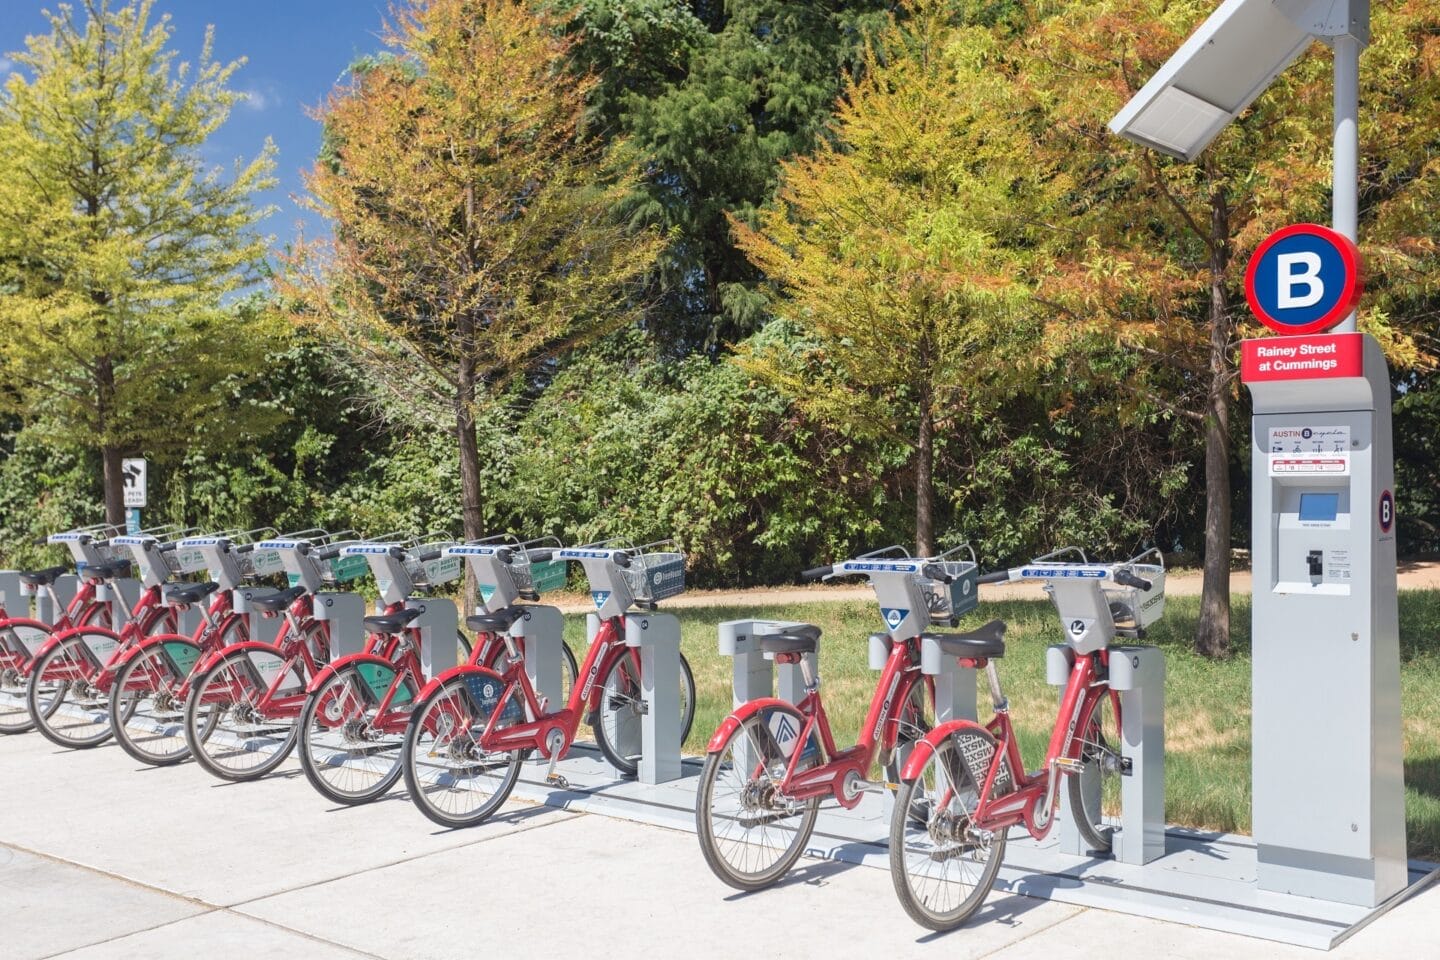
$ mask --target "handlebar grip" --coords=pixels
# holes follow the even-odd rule
[[[233,547],[234,552],[241,554],[249,553],[253,551],[255,547],[255,544],[251,543],[249,544],[245,544]]]
[[[530,563],[543,563],[548,562],[553,559],[554,550],[528,551],[528,558]]]
[[[504,547],[500,547],[495,551],[495,555],[498,560],[505,564],[511,564],[514,558],[511,549]]]
[[[921,573],[924,577],[944,583],[948,584],[953,582],[955,578],[946,573],[943,568],[935,564],[927,564],[922,567]]]
[[[833,565],[827,565],[804,570],[800,575],[801,582],[812,582],[823,578],[832,574],[834,569]]]
[[[339,556],[341,548],[337,546],[326,549],[316,554],[316,559],[323,562],[331,560]],[[301,554],[307,554],[310,552],[310,545],[306,544],[301,546]]]
[[[388,550],[388,555],[395,559],[404,559],[406,555],[406,551],[403,547],[395,546],[391,546]]]
[[[159,545],[159,552],[163,553],[175,551],[178,547],[178,542],[173,542]]]
[[[440,558],[442,551],[437,549],[420,554],[416,559],[422,563],[428,562]]]
[[[632,563],[632,558],[630,554],[622,551],[615,554],[614,561],[617,566],[628,569]]]
[[[1010,575],[1009,570],[1000,570],[979,576],[977,583],[982,584],[994,584],[1006,582],[1010,579]]]
[[[1125,571],[1116,571],[1113,578],[1115,582],[1121,585],[1128,586],[1148,591],[1152,586],[1151,582]]]
[[[47,545],[49,541],[47,537],[41,537],[31,541],[31,545],[36,546],[43,546]]]

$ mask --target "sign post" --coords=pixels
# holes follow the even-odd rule
[[[145,458],[127,458],[122,460],[123,496],[123,503],[126,508],[126,518],[127,534],[137,534],[141,528],[141,508],[148,506],[147,494],[148,462]]]

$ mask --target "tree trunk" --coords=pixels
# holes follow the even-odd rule
[[[1223,185],[1214,185],[1210,196],[1211,214],[1210,296],[1209,313],[1210,338],[1209,351],[1210,381],[1206,397],[1205,444],[1206,511],[1202,592],[1194,645],[1196,652],[1208,657],[1223,657],[1230,652],[1230,580],[1231,516],[1229,398],[1231,375],[1228,354],[1231,328],[1225,283],[1229,259],[1228,208]]]
[[[480,465],[475,419],[476,375],[474,361],[467,355],[462,355],[458,365],[455,411],[462,489],[462,539],[469,541],[485,536],[482,527]],[[467,562],[465,570],[463,605],[466,616],[476,608],[478,588],[473,574]],[[467,320],[460,323],[461,344],[469,344],[472,323]]]
[[[916,551],[918,556],[927,557],[934,555],[933,432],[934,428],[929,391],[923,390],[920,399],[920,418],[916,454],[915,488],[916,510]]]
[[[117,446],[106,444],[101,447],[102,458],[105,513],[105,523],[124,527],[125,522],[124,491],[124,480],[122,468],[122,450]]]

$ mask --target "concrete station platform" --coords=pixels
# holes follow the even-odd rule
[[[293,761],[265,782],[221,785],[190,764],[162,769],[142,767],[113,745],[73,754],[30,734],[0,740],[0,955],[10,960],[51,957],[140,958],[451,958],[497,952],[518,958],[565,955],[727,957],[745,954],[925,957],[1104,957],[1291,958],[1320,956],[1316,951],[1025,894],[1059,880],[1012,870],[974,923],[958,932],[935,936],[913,925],[896,903],[887,871],[854,865],[828,827],[815,848],[832,859],[806,859],[786,882],[760,894],[740,895],[712,878],[677,810],[669,828],[601,809],[598,797],[679,789],[680,784],[649,788],[630,782],[604,790],[584,786],[582,765],[601,765],[583,753],[566,765],[573,791],[561,794],[523,783],[520,798],[487,825],[464,831],[440,831],[415,810],[401,791],[369,807],[335,809],[312,791]],[[1440,894],[1431,887],[1360,930],[1328,955],[1342,959],[1425,955],[1440,939]],[[529,802],[543,792],[548,806]]]

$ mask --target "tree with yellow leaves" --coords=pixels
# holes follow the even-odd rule
[[[484,534],[476,414],[505,386],[533,375],[563,352],[635,320],[643,308],[639,293],[663,243],[656,233],[631,229],[615,212],[635,182],[622,145],[608,148],[583,130],[587,96],[597,81],[566,69],[569,45],[552,19],[515,0],[407,0],[384,35],[390,54],[360,62],[319,112],[327,140],[326,153],[307,178],[317,206],[334,222],[334,240],[308,248],[293,266],[289,291],[299,295],[302,317],[345,342],[374,380],[412,409],[425,410],[456,434],[462,484],[464,533],[469,539]]]
[[[266,211],[253,204],[253,193],[271,184],[272,148],[226,175],[204,163],[201,149],[242,95],[227,88],[239,64],[212,61],[209,35],[196,65],[176,64],[167,18],[152,19],[152,0],[113,9],[107,0],[85,0],[83,23],[69,5],[50,15],[51,33],[29,38],[27,50],[9,55],[17,65],[0,93],[0,361],[0,410],[16,412],[58,441],[98,450],[103,464],[106,520],[123,523],[122,456],[192,447],[200,435],[229,443],[274,415],[236,401],[242,383],[257,376],[269,339],[264,322],[227,306],[227,298],[258,278],[266,246],[255,227]]]
[[[861,78],[849,83],[837,110],[832,139],[811,155],[782,163],[782,184],[776,201],[754,225],[731,221],[740,247],[779,289],[774,312],[815,346],[804,355],[777,348],[741,354],[741,362],[791,395],[800,408],[819,420],[859,433],[883,432],[905,437],[911,449],[917,553],[935,552],[935,494],[932,477],[937,433],[966,424],[997,407],[1034,367],[1026,359],[1035,353],[1019,332],[1036,329],[1026,315],[1030,292],[1024,280],[1028,226],[1007,214],[1030,185],[1023,157],[987,147],[989,105],[973,94],[994,81],[977,68],[991,34],[953,23],[953,5],[943,0],[914,0],[904,21],[891,26],[867,54]]]

